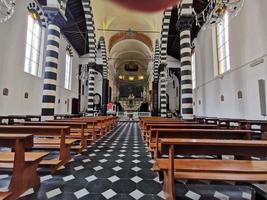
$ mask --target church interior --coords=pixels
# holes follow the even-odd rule
[[[266,95],[267,65],[267,21],[267,0],[81,0],[0,0],[0,200],[74,200],[78,199],[95,200],[267,200],[267,104]]]

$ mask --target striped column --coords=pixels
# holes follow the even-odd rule
[[[160,111],[161,117],[167,117],[167,88],[166,90],[167,81],[166,64],[163,64],[163,62],[160,66]]]
[[[152,116],[158,116],[158,80],[159,78],[158,71],[160,56],[159,41],[157,40],[156,39],[155,46],[154,64],[153,69],[153,76],[152,93]]]
[[[60,30],[59,26],[52,23],[51,22],[48,26],[48,34],[47,39],[46,56],[45,60],[44,79],[43,94],[42,103],[42,109],[41,113],[42,117],[42,120],[53,119],[54,114],[55,110],[56,90],[57,78],[57,70],[58,66],[59,50],[60,34]]]
[[[93,106],[94,88],[94,71],[96,63],[96,50],[97,52],[96,45],[96,40],[95,29],[92,11],[92,8],[90,4],[90,0],[82,0],[82,3],[85,16],[87,30],[89,47],[89,61],[88,59],[89,67],[89,78],[88,97],[88,114],[89,116],[93,116]]]
[[[191,33],[190,29],[186,29],[180,32],[180,47],[181,67],[181,110],[182,118],[186,120],[190,120],[193,119],[193,96],[192,91],[193,93],[192,86],[192,73],[191,52]]]
[[[160,51],[161,49],[160,56],[161,63],[166,63],[167,55],[167,48],[168,38],[169,28],[171,17],[171,12],[172,12],[171,8],[169,8],[164,11],[162,23],[161,38],[161,44]]]
[[[88,72],[89,72],[88,87],[88,106],[87,113],[88,111],[88,116],[94,116],[94,104],[93,100],[94,96],[94,85],[95,77],[94,75],[95,71],[95,67],[94,63],[91,63],[87,66],[89,67]]]
[[[154,83],[156,80],[157,82],[159,77],[158,73],[158,69],[160,61],[160,55],[159,42],[160,41],[156,40],[155,47],[154,63],[153,70],[153,79]]]
[[[161,65],[160,67],[162,68],[160,74],[160,113],[161,117],[167,117],[167,90],[166,92],[167,76],[166,69],[167,51],[168,35],[170,22],[171,18],[171,8],[164,10],[163,20],[162,22],[161,41],[161,46],[160,51],[161,49],[160,58]]]
[[[107,57],[106,46],[104,38],[105,37],[101,37],[100,40],[100,44],[101,52],[103,63],[103,79],[108,79],[108,66]]]
[[[178,13],[180,13],[178,17],[178,21],[177,25],[180,32],[180,48],[181,70],[181,115],[184,120],[192,120],[193,118],[193,100],[192,77],[192,72],[191,49],[191,32],[192,24],[194,21],[193,15],[194,11],[194,9],[192,5],[193,4],[193,0],[183,0],[181,4],[180,5]]]
[[[106,46],[104,37],[101,37],[100,40],[100,45],[102,57],[103,63],[103,78],[102,91],[102,95],[103,113],[105,116],[107,111],[108,97],[108,89],[109,85],[108,76],[108,70],[107,53]]]
[[[90,0],[82,0],[83,10],[84,10],[86,23],[88,37],[89,47],[89,63],[95,63],[96,61],[96,40],[95,29],[93,17],[92,10],[92,8],[90,4]]]

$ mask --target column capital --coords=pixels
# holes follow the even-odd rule
[[[184,30],[191,30],[192,28],[192,26],[194,22],[194,16],[180,16],[180,17],[177,22],[176,27],[179,32],[183,31]]]
[[[50,7],[44,7],[44,10],[48,18],[48,24],[53,24],[59,26],[61,28],[67,23],[67,19],[66,19],[58,8]]]

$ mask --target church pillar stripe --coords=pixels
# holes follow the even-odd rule
[[[106,48],[105,41],[103,37],[101,37],[100,42],[100,46],[102,55],[103,63],[103,79],[108,79],[108,68],[107,64],[108,66],[107,59]]]
[[[159,52],[160,54],[159,46],[159,42],[160,41],[156,40],[155,47],[154,63],[153,73],[154,81],[158,81],[158,75],[159,59]]]
[[[96,63],[96,38],[94,22],[93,17],[92,8],[90,4],[91,3],[90,0],[82,0],[82,3],[85,16],[87,32],[88,37],[89,53],[88,52],[89,57],[88,61],[89,65],[89,70],[88,93],[88,114],[89,116],[93,116],[93,107],[94,87],[94,68],[91,67]]]
[[[160,46],[161,53],[160,51],[161,59],[161,63],[165,63],[167,58],[167,47],[168,37],[169,27],[171,15],[171,10],[172,12],[171,8],[169,8],[164,11],[164,13],[162,23],[161,40],[161,48]]]
[[[162,22],[161,36],[160,55],[160,63],[162,63],[166,64],[167,56],[167,51],[168,35],[170,22],[171,14],[171,8],[169,8],[164,11]],[[166,107],[167,109],[167,103],[166,98],[167,100],[166,94],[167,96],[166,87],[166,83],[167,75],[165,71],[165,69],[162,69],[164,70],[160,72],[160,109],[161,117],[165,117],[167,116],[167,112]]]
[[[83,10],[84,10],[86,23],[87,31],[89,46],[89,62],[95,62],[96,58],[96,47],[95,30],[93,18],[92,9],[90,4],[90,0],[82,0]]]
[[[167,112],[166,107],[167,109],[166,92],[166,81],[167,75],[165,71],[165,69],[161,72],[160,73],[161,80],[160,83],[160,105],[161,113],[161,117],[167,117]]]
[[[193,119],[193,99],[192,78],[192,71],[191,50],[191,34],[190,17],[192,14],[192,5],[193,1],[191,0],[183,0],[179,8],[180,17],[179,22],[180,20],[180,42],[181,74],[181,114],[183,118],[183,119],[187,120],[188,119]]]
[[[93,105],[94,89],[94,74],[95,70],[90,66],[89,67],[89,74],[88,89],[88,114],[89,116],[93,116],[94,115],[93,111],[93,107],[94,103]]]
[[[43,97],[42,100],[42,109],[41,114],[47,119],[52,119],[54,115],[55,106],[56,94],[57,69],[58,65],[59,49],[60,33],[60,27],[52,23],[48,25],[48,36],[46,53],[46,57],[44,73]]]

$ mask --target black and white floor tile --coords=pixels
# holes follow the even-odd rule
[[[40,200],[53,199],[57,200],[61,199],[68,200],[84,199],[93,200],[104,200],[108,199],[115,200],[126,200],[131,199],[150,200],[160,200],[164,199],[164,194],[162,190],[162,186],[156,173],[151,170],[153,163],[145,145],[142,140],[137,123],[124,122],[119,124],[113,131],[93,145],[79,155],[73,157],[72,161],[65,165],[63,169],[54,174],[45,174],[41,176],[41,183],[39,187],[31,189],[24,193],[20,200]]]

